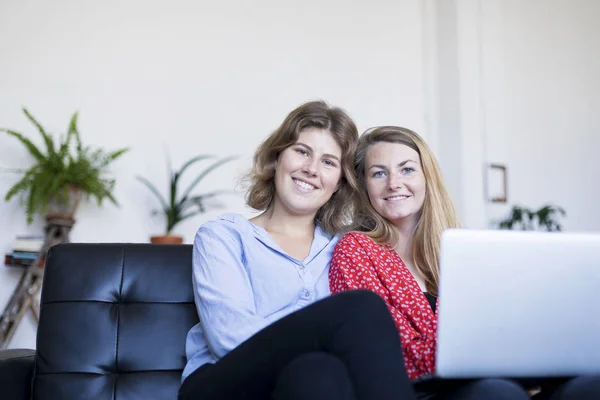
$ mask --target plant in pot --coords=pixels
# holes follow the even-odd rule
[[[219,203],[210,203],[206,201],[215,198],[222,194],[230,192],[226,190],[217,190],[202,194],[191,194],[194,189],[208,174],[222,165],[233,160],[238,157],[234,156],[219,159],[211,164],[199,173],[184,190],[180,190],[181,178],[185,171],[193,165],[201,161],[214,158],[212,155],[198,155],[185,162],[179,170],[173,170],[168,159],[169,183],[168,196],[165,198],[157,188],[146,178],[139,176],[135,177],[148,188],[153,193],[160,203],[160,209],[153,211],[153,215],[160,214],[164,215],[166,224],[164,234],[151,236],[150,241],[155,244],[179,244],[183,243],[183,237],[173,233],[173,229],[181,222],[189,218],[205,212],[211,207],[219,207]]]
[[[22,178],[10,188],[5,197],[6,202],[18,194],[25,206],[28,225],[32,222],[36,211],[46,216],[46,219],[61,219],[74,221],[74,215],[82,197],[94,197],[100,207],[105,198],[117,206],[118,204],[112,193],[116,181],[106,176],[107,167],[129,149],[125,148],[109,152],[82,145],[77,125],[78,113],[74,113],[70,121],[66,135],[62,135],[58,141],[42,127],[40,123],[24,108],[23,113],[36,127],[44,142],[45,150],[35,145],[32,140],[21,133],[10,129],[0,128],[0,131],[12,136],[19,140],[33,157],[35,162],[30,168],[24,170],[18,169],[11,169],[7,171],[24,174]]]
[[[561,231],[562,227],[559,221],[560,216],[566,216],[566,212],[563,208],[551,205],[545,205],[536,211],[516,205],[512,207],[512,208],[508,217],[500,222],[499,225],[500,229],[507,229],[532,230]]]

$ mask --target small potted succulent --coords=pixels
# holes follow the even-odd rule
[[[160,203],[160,209],[153,211],[153,215],[160,214],[164,216],[166,224],[164,234],[151,236],[150,241],[155,244],[179,244],[183,243],[183,237],[173,233],[173,229],[181,222],[189,218],[197,215],[206,212],[209,207],[215,207],[221,205],[217,203],[208,203],[207,200],[218,197],[220,195],[231,191],[221,190],[212,191],[202,194],[193,194],[192,191],[208,174],[222,165],[235,159],[236,155],[216,160],[199,173],[191,183],[183,190],[179,187],[181,183],[180,179],[186,170],[193,165],[202,161],[216,158],[211,155],[198,155],[185,162],[179,170],[172,170],[170,161],[168,159],[169,181],[169,185],[167,197],[164,197],[158,189],[146,178],[139,176],[135,177],[148,188],[153,193]]]
[[[19,194],[25,206],[28,225],[32,223],[34,215],[38,212],[50,219],[54,218],[72,220],[82,197],[94,197],[100,206],[105,198],[117,205],[118,204],[112,193],[116,180],[106,176],[107,166],[129,150],[125,148],[109,152],[99,149],[83,146],[77,126],[78,112],[74,113],[70,121],[66,135],[57,140],[43,128],[41,124],[29,113],[27,109],[23,109],[24,114],[36,127],[44,142],[45,149],[36,146],[32,140],[21,133],[10,129],[0,128],[1,131],[19,140],[34,158],[34,164],[27,169],[10,169],[6,171],[23,174],[22,178],[10,188],[5,197],[6,202]]]

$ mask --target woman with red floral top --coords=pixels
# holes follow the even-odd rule
[[[454,206],[446,189],[435,157],[423,139],[413,131],[404,128],[388,126],[367,131],[360,138],[355,158],[355,172],[363,190],[359,195],[361,207],[354,220],[355,231],[346,234],[336,245],[329,272],[330,288],[333,294],[350,290],[365,289],[375,292],[384,300],[398,328],[404,353],[404,361],[409,377],[414,380],[434,373],[437,323],[436,307],[439,275],[438,264],[441,235],[444,230],[459,226]],[[499,379],[483,379],[479,380],[439,382],[418,394],[423,399],[528,399],[526,391],[515,382]],[[554,385],[553,390],[544,390],[537,396],[544,399],[600,399],[600,379],[593,377],[573,379],[564,384]]]

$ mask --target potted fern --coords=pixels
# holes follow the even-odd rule
[[[100,207],[104,198],[118,205],[112,193],[116,181],[105,176],[108,165],[129,150],[125,148],[110,152],[82,145],[77,125],[78,113],[74,113],[70,121],[66,135],[62,135],[58,141],[42,127],[40,123],[24,108],[23,113],[36,127],[44,142],[45,150],[35,145],[32,140],[21,133],[10,129],[0,128],[1,131],[19,140],[33,157],[36,162],[26,170],[12,169],[7,171],[24,174],[22,178],[6,192],[5,200],[8,201],[18,194],[25,205],[28,224],[32,223],[34,215],[37,211],[49,219],[59,219],[74,220],[74,214],[82,197],[94,197]]]
[[[153,211],[153,215],[160,214],[164,216],[166,224],[164,234],[151,236],[150,241],[155,244],[179,244],[183,243],[183,237],[173,233],[173,229],[181,222],[189,218],[205,212],[211,207],[220,206],[218,203],[209,204],[207,200],[218,197],[220,195],[231,191],[221,190],[212,191],[202,194],[191,194],[194,189],[208,174],[222,165],[237,158],[236,156],[232,156],[216,160],[199,173],[189,185],[185,189],[181,190],[180,186],[181,182],[181,178],[185,171],[193,165],[202,161],[215,158],[213,155],[198,155],[185,162],[179,170],[173,170],[169,159],[167,158],[169,177],[169,181],[167,197],[164,197],[158,189],[146,178],[139,176],[135,177],[153,193],[160,203],[160,209]]]

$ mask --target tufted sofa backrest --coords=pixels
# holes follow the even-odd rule
[[[46,262],[42,292],[40,318],[37,335],[37,349],[32,390],[34,400],[59,400],[82,399],[91,400],[176,399],[182,371],[185,365],[185,339],[190,328],[198,322],[191,282],[192,245],[116,244],[59,244],[50,249]]]

